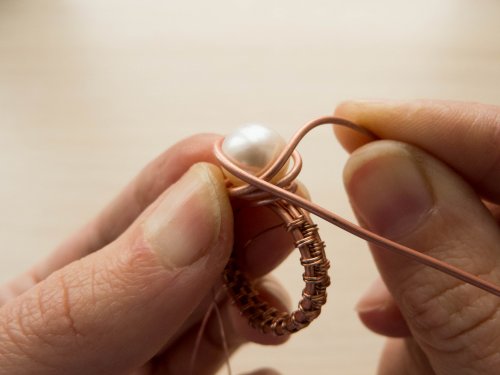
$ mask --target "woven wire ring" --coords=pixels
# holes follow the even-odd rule
[[[324,244],[318,234],[317,225],[313,223],[307,212],[284,201],[276,201],[268,204],[269,208],[275,212],[282,220],[287,231],[291,233],[295,242],[295,247],[300,251],[301,257],[300,262],[304,268],[303,279],[305,283],[298,309],[291,313],[281,312],[260,297],[245,274],[239,268],[234,252],[223,272],[223,280],[230,295],[242,314],[248,319],[250,325],[264,333],[273,333],[278,336],[295,332],[305,327],[319,315],[322,307],[327,301],[326,288],[331,284],[327,273],[329,266],[324,250]]]
[[[352,223],[325,209],[294,194],[297,186],[294,182],[302,167],[301,156],[294,150],[303,137],[311,130],[318,126],[326,124],[339,125],[352,129],[372,139],[377,139],[371,132],[345,119],[333,117],[324,117],[311,121],[298,131],[275,162],[259,176],[253,176],[232,163],[224,154],[221,148],[222,140],[215,144],[214,153],[224,169],[248,184],[236,187],[228,187],[229,195],[248,200],[254,205],[267,206],[280,217],[286,229],[290,232],[301,255],[301,263],[304,268],[303,278],[305,285],[297,310],[290,313],[279,311],[261,298],[237,263],[234,251],[223,272],[223,280],[230,295],[242,314],[246,316],[251,326],[265,333],[280,335],[294,333],[307,326],[318,317],[327,298],[326,289],[331,283],[327,273],[329,264],[324,251],[324,244],[318,234],[317,227],[311,220],[309,214],[312,213],[341,228],[384,249],[418,262],[500,297],[500,287],[488,281],[421,252],[390,240]],[[279,181],[269,182],[282,168],[291,156],[294,164]]]
[[[270,209],[280,218],[286,231],[290,233],[294,241],[295,248],[300,252],[300,262],[304,269],[302,277],[305,284],[297,309],[292,312],[286,312],[280,311],[260,297],[259,293],[253,286],[251,281],[239,267],[235,252],[233,252],[223,272],[223,281],[227,291],[243,316],[247,318],[250,326],[264,333],[271,333],[278,336],[294,333],[306,327],[316,318],[320,315],[322,306],[326,303],[327,297],[326,289],[330,284],[330,279],[328,275],[329,263],[324,250],[325,246],[318,233],[317,225],[313,223],[308,212],[302,208],[247,185],[236,187],[229,187],[229,194],[234,197],[250,201],[253,206],[264,206]],[[295,151],[290,155],[293,163],[285,175],[275,182],[275,185],[295,194],[297,187],[295,180],[302,168],[302,160],[299,153]],[[216,156],[222,152],[219,143],[216,147]],[[271,179],[274,174],[270,174],[266,179]],[[219,157],[223,165],[225,160]]]

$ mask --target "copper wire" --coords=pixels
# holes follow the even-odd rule
[[[232,375],[232,371],[230,363],[230,353],[222,316],[217,302],[222,291],[222,289],[216,290],[212,287],[212,302],[205,313],[203,318],[200,323],[200,326],[197,333],[189,364],[189,368],[188,375],[195,375],[196,360],[200,349],[202,340],[213,312],[215,311],[221,341],[221,345],[224,355],[225,364],[227,369],[227,374]]]
[[[247,199],[258,205],[267,205],[279,215],[294,237],[296,246],[301,253],[301,262],[305,269],[304,280],[306,284],[298,310],[289,314],[276,311],[259,298],[233,258],[229,262],[224,275],[227,288],[241,310],[250,320],[250,324],[264,332],[271,331],[278,335],[294,332],[306,326],[320,313],[321,306],[326,302],[326,287],[330,284],[326,272],[329,264],[324,254],[324,245],[318,235],[315,224],[309,219],[309,212],[335,225],[344,230],[377,246],[409,258],[500,297],[500,287],[445,262],[376,234],[349,221],[322,207],[295,194],[296,186],[294,182],[302,167],[301,156],[294,150],[307,133],[318,126],[327,124],[347,127],[373,139],[378,138],[369,131],[345,119],[334,117],[323,117],[308,123],[295,134],[281,154],[271,166],[259,176],[255,176],[240,168],[224,155],[221,148],[223,139],[215,145],[215,155],[221,164],[227,171],[246,183],[242,186],[229,188],[229,192],[232,196]],[[288,173],[275,183],[269,182],[281,169],[291,156],[293,164]]]

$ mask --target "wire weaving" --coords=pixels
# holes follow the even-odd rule
[[[310,219],[311,213],[355,235],[389,251],[402,255],[482,289],[500,298],[500,286],[496,285],[442,261],[373,233],[342,218],[322,207],[295,194],[296,188],[295,180],[302,167],[301,157],[295,149],[305,135],[314,128],[326,124],[344,126],[359,132],[375,140],[376,136],[367,130],[347,120],[334,117],[323,117],[308,123],[297,132],[273,164],[259,175],[255,176],[241,168],[223,153],[220,142],[215,145],[215,155],[224,169],[247,184],[240,186],[228,186],[230,195],[251,201],[255,205],[263,205],[268,207],[280,217],[284,225],[294,238],[295,244],[301,255],[301,263],[304,268],[303,279],[305,283],[298,309],[290,313],[279,311],[260,298],[258,292],[253,288],[251,283],[240,269],[233,254],[223,273],[226,288],[243,315],[247,317],[251,326],[263,332],[278,335],[293,333],[305,327],[319,315],[322,307],[326,302],[326,289],[330,283],[327,273],[329,263],[325,256],[324,245],[317,231],[317,227]],[[273,180],[291,157],[293,161],[291,168],[277,181]]]
[[[269,204],[269,208],[276,212],[285,223],[287,231],[291,232],[295,242],[295,246],[301,253],[301,263],[304,268],[303,280],[305,284],[298,310],[291,313],[281,312],[267,302],[259,298],[259,294],[252,286],[249,280],[239,268],[234,254],[230,259],[223,273],[223,280],[231,296],[243,315],[247,317],[251,326],[265,333],[272,333],[279,335],[295,332],[305,327],[320,314],[321,308],[326,302],[326,288],[331,284],[327,273],[329,266],[324,250],[324,244],[318,234],[317,225],[312,222],[307,212],[302,209],[289,204],[285,201],[277,201]]]

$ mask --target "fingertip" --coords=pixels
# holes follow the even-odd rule
[[[250,207],[240,211],[240,215],[236,216],[235,239],[235,243],[236,255],[241,268],[252,278],[260,277],[268,273],[283,261],[294,247],[294,241],[292,236],[286,230],[281,219],[271,210],[267,207]],[[268,250],[273,248],[273,252]]]
[[[361,298],[355,308],[360,319],[367,328],[376,333],[389,337],[406,337],[410,336],[410,332],[405,320],[393,298],[382,280],[379,277],[370,287]]]
[[[311,200],[311,197],[309,189],[306,187],[304,183],[303,183],[299,180],[296,181],[297,185],[297,189],[296,194],[308,200]]]
[[[350,120],[355,120],[356,118],[356,108],[358,101],[352,100],[347,100],[340,102],[335,108],[334,112],[334,116],[342,117],[352,119]]]
[[[208,178],[212,184],[214,189],[213,194],[214,196],[221,205],[221,209],[222,209],[228,214],[233,212],[230,205],[228,192],[226,188],[224,175],[220,167],[208,162],[201,162],[196,165],[202,166],[207,174]]]
[[[219,237],[222,239],[221,242],[227,244],[232,244],[233,238],[233,211],[227,189],[226,188],[224,175],[220,167],[210,163],[206,162],[202,163],[213,186],[213,192],[212,190],[213,199],[216,199],[219,205],[221,219]],[[231,246],[226,246],[227,249],[231,250]]]
[[[380,115],[386,115],[396,111],[400,112],[402,108],[408,105],[420,105],[421,101],[406,102],[398,100],[380,99],[363,99],[359,100],[349,100],[341,102],[335,109],[335,116],[347,118],[352,121],[356,121],[364,123],[368,120],[377,118]]]
[[[240,210],[236,217],[235,238],[235,247],[239,263],[246,273],[252,277],[260,277],[268,273],[283,261],[295,247],[293,237],[287,232],[283,222],[272,210],[265,206],[251,207],[247,206]],[[310,194],[307,188],[301,181],[297,180],[297,189],[295,193],[299,196],[310,200]],[[269,249],[274,249],[270,253]]]
[[[269,275],[264,278],[258,280],[255,286],[258,291],[262,294],[264,299],[279,308],[287,311],[292,308],[292,302],[291,298],[289,294],[284,288],[282,284],[274,277],[271,275]]]
[[[277,336],[273,334],[260,332],[260,331],[250,326],[246,317],[242,316],[239,310],[234,305],[230,305],[230,312],[231,320],[236,332],[246,341],[257,343],[263,345],[279,345],[285,343],[290,337],[290,335]],[[290,311],[291,303],[291,299],[287,292],[279,282],[270,276],[267,276],[257,281],[254,286],[259,293],[259,297],[280,311]]]
[[[388,300],[390,299],[390,294],[387,288],[381,278],[377,278],[362,296],[358,302],[355,308],[358,313],[379,309],[386,305]]]
[[[334,115],[336,117],[347,119],[355,123],[372,131],[367,125],[369,122],[365,121],[364,117],[365,113],[364,103],[376,103],[376,101],[357,101],[351,100],[342,102],[335,108]],[[342,126],[337,126],[333,126],[334,133],[339,142],[346,151],[350,153],[373,140],[372,138],[352,129]]]

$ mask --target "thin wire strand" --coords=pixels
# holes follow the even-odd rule
[[[227,339],[225,332],[223,321],[221,314],[216,302],[217,298],[217,296],[213,290],[213,298],[214,302],[213,303],[215,306],[215,310],[219,328],[222,344],[224,352],[225,361],[228,375],[232,375],[232,371],[230,363],[230,356]]]
[[[286,147],[271,167],[259,176],[254,176],[240,168],[224,155],[221,148],[222,140],[215,144],[215,155],[223,167],[232,174],[248,184],[230,189],[231,193],[237,196],[244,195],[260,191],[266,192],[273,198],[277,198],[302,208],[340,228],[375,245],[411,259],[440,271],[469,284],[473,285],[500,298],[500,287],[445,262],[376,234],[349,221],[322,207],[278,186],[279,182],[275,185],[268,181],[283,167],[288,159],[293,156],[294,162],[297,158],[295,149],[305,135],[318,126],[327,124],[343,126],[359,132],[373,139],[377,138],[373,133],[347,120],[335,117],[322,117],[307,124],[294,135]],[[301,168],[292,168],[296,176]],[[283,177],[290,179],[290,175]]]
[[[189,375],[195,375],[194,372],[195,365],[201,342],[204,333],[209,319],[214,309],[217,305],[215,299],[214,300],[209,307],[204,316],[199,328],[191,357],[189,368]]]
[[[230,363],[230,358],[227,341],[221,316],[217,302],[219,297],[222,292],[222,289],[216,292],[214,288],[212,288],[212,302],[206,312],[200,324],[199,330],[198,330],[193,350],[191,356],[189,367],[189,375],[195,375],[194,372],[196,361],[199,351],[201,345],[201,341],[206,330],[208,323],[213,311],[215,311],[220,331],[221,337],[224,353],[224,358],[228,372],[228,375],[232,375]]]

